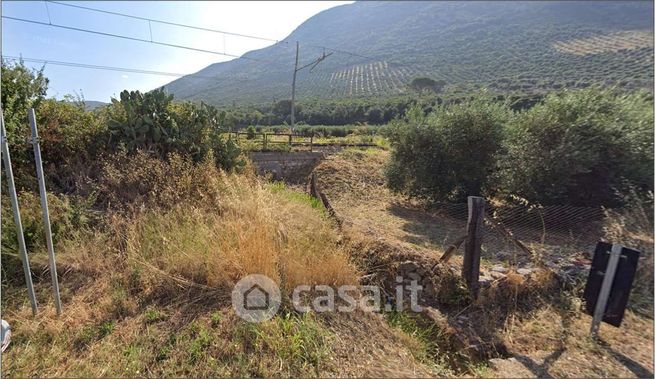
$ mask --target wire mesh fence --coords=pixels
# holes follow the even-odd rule
[[[602,208],[580,207],[566,205],[536,206],[521,204],[496,204],[492,201],[486,201],[483,246],[484,256],[505,261],[533,261],[543,254],[558,253],[589,251],[603,235],[604,212]],[[447,219],[453,228],[460,230],[465,234],[468,215],[468,207],[466,203],[439,203],[434,206],[435,214]]]

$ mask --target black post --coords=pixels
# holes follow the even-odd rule
[[[477,298],[479,287],[479,273],[481,246],[483,236],[484,200],[482,197],[468,196],[468,211],[467,234],[465,245],[464,257],[462,271],[462,276],[473,297]]]

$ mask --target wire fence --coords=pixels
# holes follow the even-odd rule
[[[487,257],[518,262],[533,262],[543,255],[571,256],[573,252],[589,251],[603,235],[604,212],[602,208],[580,207],[565,205],[557,205],[540,207],[521,204],[512,204],[494,205],[493,201],[487,201],[485,213],[484,234],[482,247]],[[464,203],[439,203],[434,206],[434,213],[448,222],[453,230],[461,230],[465,235],[468,215],[468,205]]]

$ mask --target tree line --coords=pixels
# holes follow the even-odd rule
[[[653,190],[653,95],[642,91],[629,93],[597,88],[589,89],[551,93],[529,109],[515,111],[506,104],[484,96],[455,104],[441,105],[428,112],[420,107],[411,107],[404,119],[393,121],[387,130],[393,149],[387,172],[388,185],[395,191],[428,201],[463,201],[470,195],[507,197],[516,196],[541,205],[562,204],[581,206],[616,206],[621,204],[621,193],[635,189],[641,193]]]

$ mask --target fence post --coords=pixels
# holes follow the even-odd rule
[[[265,133],[263,133],[263,150],[267,150],[267,134]]]
[[[313,132],[310,136],[310,152],[313,152]]]
[[[28,117],[31,129],[32,137],[32,142],[34,150],[35,162],[39,186],[39,190],[41,199],[41,204],[45,226],[45,234],[49,260],[49,265],[56,309],[59,316],[62,311],[57,273],[55,256],[49,214],[47,195],[43,170],[36,119],[34,109],[30,108],[28,111]]]
[[[464,256],[462,271],[462,276],[473,297],[477,298],[479,287],[479,271],[481,246],[483,234],[484,204],[484,200],[482,197],[468,196],[468,210],[467,235],[465,243]]]
[[[30,298],[33,315],[37,313],[38,307],[34,291],[30,268],[26,248],[17,196],[14,181],[4,120],[3,113],[0,109],[0,137],[2,148],[2,152],[9,193],[16,229],[18,240],[20,257],[22,261],[24,274],[29,298]]]

